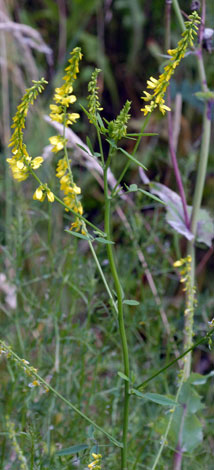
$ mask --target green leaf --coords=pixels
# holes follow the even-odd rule
[[[106,129],[104,125],[103,121],[99,113],[97,113],[97,120],[100,126],[102,132],[106,133]]]
[[[178,443],[178,435],[181,430],[181,447],[183,451],[190,452],[194,451],[197,447],[203,440],[202,425],[196,415],[190,414],[184,414],[184,408],[180,406],[176,407],[174,412],[171,426],[169,431],[167,440],[168,440],[170,446],[176,447]],[[161,416],[154,422],[154,430],[164,436],[169,420],[169,416]]]
[[[60,456],[70,455],[79,453],[81,451],[88,449],[89,446],[86,444],[78,444],[80,445],[75,445],[61,450],[56,452],[55,455]]]
[[[90,241],[94,240],[93,237],[84,235],[80,233],[71,231],[70,230],[66,230],[64,231],[75,237],[80,238],[85,240]]]
[[[90,155],[86,148],[79,144],[76,144],[77,148],[78,147],[89,155]]]
[[[191,373],[190,378],[189,376],[188,382],[192,384],[193,385],[202,385],[206,383],[208,379],[214,376],[214,371],[211,371],[210,373],[206,375],[202,375],[198,373]]]
[[[201,398],[200,396],[194,388],[194,387],[187,382],[183,384],[179,398],[179,403],[186,406],[187,410],[187,412],[191,414],[195,414],[198,411],[204,408],[204,404],[201,402]]]
[[[92,155],[94,155],[94,152],[92,144],[90,139],[87,135],[86,140],[86,142],[89,149]]]
[[[124,380],[128,382],[130,382],[130,380],[128,376],[127,376],[123,373],[119,371],[116,373]]]
[[[93,240],[96,241],[100,242],[98,243],[107,244],[114,244],[115,242],[108,240],[102,237],[97,237]]]
[[[120,147],[118,147],[118,151],[119,150],[125,155],[132,161],[136,164],[141,167],[145,170],[147,170],[147,168],[140,162],[130,154],[122,148]]]
[[[162,184],[154,182],[151,182],[150,185],[151,192],[156,194],[165,202],[166,206],[166,219],[170,226],[177,232],[185,236],[188,240],[192,240],[194,238],[193,235],[186,225],[184,217],[184,214],[182,202],[180,196],[166,186]],[[209,215],[208,211],[204,209],[200,209],[198,213],[197,227],[196,240],[205,244],[210,247],[212,244],[212,239],[214,236],[214,225],[212,217]],[[187,211],[190,219],[192,211],[192,206],[187,206]]]
[[[197,416],[193,415],[187,415],[184,421],[184,424],[182,436],[182,449],[187,452],[191,452],[203,441],[202,425]]]
[[[136,137],[151,136],[155,136],[160,134],[157,133],[129,133],[125,135],[127,136],[125,137]]]
[[[165,406],[171,407],[178,406],[178,403],[164,395],[153,393],[142,393],[138,390],[137,389],[133,389],[132,388],[131,393],[137,396],[146,400],[148,400],[160,405]]]
[[[129,299],[125,299],[124,301],[123,299],[123,304],[129,305],[132,306],[136,306],[140,304],[138,301]]]
[[[165,202],[160,199],[149,192],[140,188],[138,188],[138,192],[139,191],[148,197],[156,201],[157,202],[161,203],[161,204],[165,205]]]
[[[135,184],[130,184],[132,185],[128,186],[125,183],[125,186],[128,190],[128,192],[134,192],[138,191],[142,193],[148,197],[164,205],[167,204],[164,201],[159,198],[155,196],[149,192],[140,188]]]
[[[130,192],[136,192],[138,190],[138,186],[135,184],[131,184],[129,187],[125,185],[127,188],[129,193]]]

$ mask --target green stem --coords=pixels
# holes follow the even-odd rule
[[[28,373],[28,377],[33,376],[50,391],[56,396],[60,399],[70,408],[74,411],[85,420],[91,424],[96,429],[105,435],[106,435],[109,440],[116,446],[120,448],[121,448],[123,444],[122,443],[118,441],[106,431],[102,428],[99,426],[80,410],[68,400],[64,397],[54,388],[41,377],[34,368],[30,367],[28,364],[24,364],[25,371],[29,372]],[[14,361],[21,365],[21,366],[23,370],[23,359],[22,359],[9,347],[2,341],[0,339],[0,345],[2,345],[4,349],[8,350],[8,358],[13,357]]]
[[[214,329],[213,329],[208,333],[207,333],[205,337],[201,338],[190,347],[187,349],[181,354],[176,358],[167,364],[167,365],[160,369],[145,380],[139,385],[135,387],[136,389],[140,390],[144,388],[145,388],[146,385],[155,378],[164,372],[173,365],[188,354],[190,352],[198,346],[206,341],[213,335],[214,331]]]
[[[103,167],[104,167],[105,162],[104,161],[104,156],[102,143],[101,138],[100,132],[98,127],[95,129],[97,130],[97,134],[99,146],[100,149],[101,159]]]
[[[190,288],[194,293],[195,279],[195,244],[197,232],[197,226],[204,188],[207,168],[209,152],[211,130],[210,107],[210,102],[205,103],[203,118],[202,139],[201,148],[198,167],[197,171],[196,182],[193,199],[193,206],[191,220],[191,230],[194,236],[193,240],[188,243],[187,250],[187,255],[190,255],[192,259],[190,277]],[[184,348],[188,348],[192,345],[193,331],[194,300],[194,294],[191,297],[191,303],[189,311],[185,317],[185,331]],[[204,92],[208,91],[206,76],[202,54],[201,45],[196,52],[198,71],[202,89]],[[178,0],[173,0],[173,6],[182,30],[183,32],[185,29],[185,25],[181,13]],[[188,378],[191,370],[191,358],[192,356],[191,351],[187,356],[184,370],[185,378]],[[203,22],[205,22],[205,18],[202,18]]]
[[[115,311],[116,315],[118,314],[117,306],[115,302],[112,294],[107,282],[100,264],[98,258],[97,258],[95,250],[94,250],[92,242],[89,239],[88,243],[89,243],[90,250],[91,248],[92,255],[94,259],[101,277],[103,281],[105,287],[110,299]]]
[[[129,378],[129,360],[128,349],[123,313],[123,308],[122,291],[115,262],[112,244],[107,246],[107,252],[111,271],[114,282],[116,292],[117,296],[118,319],[120,336],[121,340],[122,348],[124,371],[125,375]],[[124,395],[123,422],[123,447],[121,450],[121,470],[127,470],[127,442],[128,422],[129,400],[129,383],[125,380],[124,389]],[[104,170],[104,184],[105,206],[104,230],[105,230],[107,236],[107,240],[111,240],[110,219],[110,204],[111,198],[109,197],[108,184],[107,173],[111,158],[111,154],[109,154]]]
[[[155,470],[156,468],[162,453],[167,441],[167,439],[172,423],[174,415],[175,410],[175,406],[174,406],[171,412],[171,415],[168,422],[164,435],[162,438],[162,442],[158,452],[151,470]],[[184,374],[182,378],[183,379],[181,379],[177,393],[175,398],[175,402],[178,403],[179,396],[181,391],[184,380]]]
[[[205,182],[208,161],[210,140],[211,132],[211,121],[209,115],[209,103],[205,104],[203,119],[202,140],[198,167],[194,194],[193,201],[193,205],[191,221],[191,230],[194,236],[193,240],[188,243],[187,250],[187,254],[191,256],[192,259],[190,277],[190,287],[193,293],[195,282],[195,244],[197,233],[197,224],[199,217],[199,213],[201,205]],[[185,337],[184,346],[185,348],[190,347],[192,343],[193,331],[193,322],[194,300],[193,295],[192,297],[189,312],[185,317]],[[191,360],[192,356],[191,351],[187,357],[185,365],[185,378],[189,377],[191,369]]]
[[[186,28],[185,27],[184,21],[182,16],[178,1],[179,0],[173,0],[173,4],[174,10],[176,15],[182,31],[185,31]]]
[[[63,202],[58,196],[57,197],[53,191],[52,192],[56,201],[58,202],[65,208],[77,217],[95,230],[100,233],[101,237],[102,236],[106,235],[97,227],[92,223],[89,221],[84,217],[77,213]],[[28,165],[29,171],[41,186],[45,186],[45,184],[41,181],[32,168]]]
[[[134,157],[136,153],[140,143],[142,136],[143,132],[145,129],[150,119],[151,113],[146,117],[146,118],[143,123],[140,133],[136,142],[133,150],[131,154],[131,156],[133,156]],[[130,165],[130,161],[129,159],[119,177],[115,186],[112,190],[112,196],[114,195],[117,188],[122,180],[128,169]]]

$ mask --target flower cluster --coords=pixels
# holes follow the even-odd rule
[[[38,201],[43,202],[46,196],[47,196],[48,201],[52,203],[53,201],[54,203],[54,195],[48,187],[47,184],[41,184],[36,190],[33,195],[33,199]]]
[[[14,128],[14,131],[10,141],[9,147],[13,147],[12,150],[13,157],[6,159],[11,168],[14,179],[21,181],[27,179],[30,169],[36,170],[40,167],[43,161],[43,157],[39,156],[33,159],[28,153],[26,146],[23,141],[23,130],[25,127],[25,121],[28,111],[30,104],[33,104],[39,93],[43,91],[45,83],[47,84],[46,80],[43,78],[38,81],[33,81],[33,85],[31,88],[27,89],[25,95],[24,95],[20,104],[17,108],[17,111],[13,119],[13,123],[12,128]]]
[[[188,46],[193,46],[193,42],[194,38],[197,34],[198,26],[196,25],[200,24],[200,17],[195,10],[189,17],[189,21],[185,22],[186,29],[182,34],[182,39],[178,43],[177,48],[167,51],[171,58],[169,62],[164,68],[164,72],[159,76],[159,80],[152,77],[147,81],[147,88],[152,90],[152,93],[144,91],[145,96],[142,97],[143,100],[150,103],[140,110],[146,115],[151,112],[158,107],[162,114],[165,114],[166,111],[170,111],[169,107],[165,105],[164,96],[170,80],[176,68],[184,56]]]
[[[60,189],[63,191],[64,195],[63,201],[66,206],[65,210],[69,211],[70,208],[77,216],[69,229],[75,229],[76,231],[81,230],[84,235],[86,231],[84,223],[78,216],[83,214],[83,208],[78,196],[81,192],[81,189],[74,183],[70,163],[67,152],[66,144],[67,142],[65,136],[65,127],[76,122],[80,115],[76,113],[69,113],[68,107],[76,101],[76,96],[72,94],[73,90],[73,83],[76,78],[79,71],[79,62],[82,57],[81,50],[77,47],[72,51],[68,66],[65,70],[67,74],[63,77],[64,83],[60,88],[56,88],[54,96],[54,100],[56,104],[50,105],[51,112],[50,115],[51,119],[60,123],[63,124],[64,130],[63,136],[53,136],[49,139],[52,146],[52,151],[56,153],[62,150],[64,151],[64,156],[57,163],[56,175],[60,182]],[[39,193],[40,201],[44,194],[41,187],[37,189]],[[47,193],[48,199],[52,196]],[[38,199],[38,193],[34,197]]]
[[[97,85],[97,77],[101,70],[96,68],[92,74],[91,79],[88,85],[88,88],[89,96],[87,97],[88,101],[89,118],[89,122],[92,123],[96,124],[97,119],[97,115],[96,117],[98,111],[102,111],[103,109],[100,104],[98,93],[99,88]]]
[[[64,125],[65,126],[72,125],[80,117],[78,113],[68,113],[68,107],[76,101],[76,95],[72,94],[73,90],[73,83],[76,78],[79,71],[79,62],[82,58],[82,54],[80,48],[76,47],[71,53],[71,57],[68,62],[70,62],[68,66],[65,70],[66,74],[63,78],[65,83],[59,88],[55,88],[54,100],[56,104],[51,104],[50,107],[51,112],[50,115],[51,119]]]
[[[28,385],[29,388],[33,388],[35,387],[42,386],[44,391],[48,393],[48,388],[41,382],[39,377],[38,374],[38,370],[32,366],[30,366],[29,361],[16,355],[12,350],[10,346],[7,346],[4,342],[0,340],[0,356],[3,355],[8,359],[12,360],[25,374],[28,378],[32,380]]]
[[[181,275],[180,282],[184,285],[183,290],[186,294],[186,307],[184,313],[186,315],[193,314],[194,306],[198,304],[197,303],[195,296],[196,292],[196,290],[195,286],[192,286],[191,277],[191,267],[192,259],[190,255],[189,255],[185,258],[181,258],[181,259],[174,262],[173,266],[179,268],[181,268],[180,273]]]
[[[109,136],[116,141],[120,140],[121,138],[126,136],[127,128],[127,124],[130,117],[129,111],[131,106],[131,102],[127,100],[125,104],[116,119],[110,122],[109,125]]]
[[[28,470],[28,467],[26,458],[23,453],[21,448],[16,438],[16,435],[15,426],[13,422],[12,423],[7,415],[6,417],[6,427],[8,431],[9,437],[11,439],[14,450],[17,456],[20,463],[20,470]]]
[[[93,456],[94,461],[91,462],[88,466],[89,469],[96,470],[101,470],[101,462],[102,456],[103,455],[99,454],[92,453],[92,458]]]

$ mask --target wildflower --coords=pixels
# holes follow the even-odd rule
[[[66,206],[65,210],[68,212],[69,208],[77,214],[75,221],[71,225],[70,229],[81,230],[85,232],[85,226],[78,216],[83,214],[83,210],[82,205],[78,198],[81,193],[81,189],[74,183],[69,158],[68,160],[66,145],[67,141],[64,136],[52,136],[49,140],[53,147],[52,151],[56,153],[64,149],[64,157],[57,162],[56,175],[60,182],[60,190],[64,192],[64,196],[63,201]],[[80,48],[76,47],[72,52],[68,67],[65,68],[66,74],[63,78],[64,82],[61,87],[56,88],[54,98],[55,104],[50,105],[50,116],[52,120],[62,123],[65,129],[66,126],[71,125],[79,118],[79,114],[70,112],[68,108],[76,101],[76,97],[73,93],[73,83],[79,71],[79,62],[82,58],[82,54]],[[47,188],[46,190],[42,187],[39,187],[34,194],[34,199],[43,200],[45,196],[43,191],[46,191],[48,200],[53,203],[54,195]]]
[[[182,34],[182,39],[178,43],[177,48],[173,49],[169,49],[168,52],[170,59],[169,63],[164,68],[164,72],[160,75],[158,80],[151,76],[147,83],[147,88],[152,90],[152,93],[148,93],[147,91],[144,91],[145,96],[141,98],[145,101],[150,102],[150,104],[146,104],[141,110],[146,115],[151,112],[158,107],[162,114],[165,114],[166,111],[170,111],[170,109],[165,103],[164,96],[170,80],[176,68],[184,56],[188,46],[193,46],[193,40],[197,33],[198,27],[197,25],[200,24],[200,17],[195,10],[189,17],[189,21],[185,22],[186,29]]]
[[[9,438],[10,438],[12,442],[13,448],[20,462],[20,470],[28,470],[27,460],[23,453],[23,452],[16,438],[16,435],[15,426],[13,422],[12,423],[7,415],[6,418],[6,427],[8,431]]]
[[[76,47],[71,53],[71,57],[68,62],[70,62],[68,66],[65,70],[67,74],[63,77],[64,83],[60,88],[56,88],[54,96],[54,101],[58,104],[50,105],[51,112],[50,116],[52,120],[61,123],[65,126],[75,123],[79,117],[79,113],[68,113],[68,107],[76,101],[76,95],[72,94],[73,90],[73,83],[79,71],[79,62],[82,58],[82,54],[80,48]],[[53,151],[58,151],[57,149]]]
[[[28,384],[28,387],[33,388],[39,386],[40,386],[40,382],[38,380],[34,380],[34,381]]]
[[[173,265],[175,267],[179,267],[183,266],[183,265],[185,261],[182,257],[181,259],[174,262]]]
[[[184,314],[185,317],[188,317],[188,328],[190,328],[190,326],[193,322],[194,309],[197,304],[196,295],[196,289],[194,285],[192,284],[191,269],[192,258],[189,254],[186,258],[182,258],[173,263],[173,266],[178,268],[182,268],[180,271],[181,275],[180,282],[184,285],[183,290],[186,294],[185,293],[186,298]],[[189,341],[188,347],[191,347],[192,343],[193,342]]]
[[[97,120],[97,113],[98,111],[102,111],[103,109],[100,104],[99,100],[98,91],[99,89],[97,85],[97,79],[98,75],[101,70],[96,68],[92,74],[91,79],[88,85],[89,96],[87,97],[88,101],[89,116],[90,116],[89,122],[96,124]]]
[[[52,151],[53,152],[57,152],[63,149],[64,147],[65,139],[61,136],[53,136],[49,138],[49,140],[52,146],[53,146]]]
[[[25,127],[25,121],[28,111],[30,104],[33,104],[39,93],[43,92],[44,86],[47,82],[43,78],[38,81],[33,81],[33,84],[31,88],[27,89],[25,95],[24,95],[20,104],[17,108],[17,111],[13,119],[13,123],[12,128],[15,128],[10,141],[9,147],[12,147],[12,152],[13,156],[7,159],[7,163],[8,162],[12,171],[13,177],[18,181],[24,181],[28,176],[31,167],[34,170],[39,168],[43,162],[43,158],[39,156],[33,159],[28,153],[26,146],[23,141],[23,130]]]
[[[131,102],[127,100],[124,106],[115,120],[111,121],[109,124],[109,136],[115,140],[116,141],[120,140],[123,137],[125,137],[127,130],[127,124],[130,117],[129,111],[131,106]]]
[[[89,464],[88,467],[90,469],[97,470],[101,470],[101,464],[100,466],[101,462],[102,456],[103,455],[99,454],[92,453],[92,458],[93,456],[94,461]]]
[[[54,195],[47,186],[48,185],[40,185],[36,190],[33,195],[33,199],[38,201],[43,202],[47,194],[47,198],[49,202],[54,202]]]

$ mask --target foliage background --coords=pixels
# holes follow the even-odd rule
[[[35,182],[29,181],[20,186],[12,182],[5,163],[9,138],[9,123],[24,90],[33,80],[43,76],[50,82],[40,102],[29,116],[26,132],[26,142],[32,155],[40,155],[53,132],[51,126],[45,122],[43,116],[47,114],[53,90],[60,82],[70,51],[77,45],[81,45],[84,56],[75,89],[78,100],[75,111],[80,111],[80,104],[86,105],[87,84],[95,65],[103,70],[99,85],[106,119],[114,119],[127,98],[132,100],[131,132],[138,132],[143,121],[141,94],[150,75],[156,76],[162,69],[165,39],[164,0],[126,0],[75,0],[71,2],[46,0],[36,2],[8,0],[7,4],[0,2],[1,24],[7,15],[13,23],[28,25],[41,34],[43,52],[30,46],[25,33],[20,41],[12,32],[1,30],[1,154],[1,214],[0,225],[2,270],[1,275],[0,307],[1,335],[21,356],[27,359],[63,394],[68,397],[96,421],[117,436],[120,432],[119,426],[122,382],[117,373],[121,366],[116,323],[97,271],[84,241],[77,241],[63,232],[69,219],[56,204],[52,207],[31,200]],[[138,381],[155,371],[173,356],[170,338],[174,338],[178,350],[182,350],[183,332],[183,296],[172,263],[184,253],[185,241],[171,230],[165,222],[164,210],[140,194],[132,193],[131,198],[136,208],[118,200],[135,236],[135,243],[115,210],[113,222],[121,279],[126,298],[138,300],[139,306],[127,306],[126,322],[132,358],[131,367]],[[106,468],[115,468],[117,452],[81,420],[68,412],[61,403],[37,390],[29,390],[27,379],[15,368],[1,361],[0,368],[2,379],[0,408],[1,412],[1,452],[0,469],[18,469],[16,457],[5,432],[5,412],[14,420],[21,448],[35,469],[66,469],[75,468],[77,458],[72,455],[62,457],[56,456],[56,450],[85,442],[91,446],[99,444]],[[200,88],[194,57],[188,56],[184,60],[171,84],[173,100],[181,93],[182,103],[181,125],[177,153],[189,204],[193,193],[201,130],[202,104],[194,95]],[[131,408],[130,451],[130,465],[134,468],[149,468],[160,443],[161,429],[157,424],[160,411],[158,405],[135,400]],[[168,153],[167,121],[156,112],[150,121],[149,130],[158,133],[157,137],[145,138],[137,156],[148,168],[147,176],[151,179],[160,182],[177,191]],[[198,305],[195,316],[195,331],[203,335],[213,315],[213,249],[200,245],[197,252],[198,281]],[[200,416],[204,429],[204,442],[185,453],[184,469],[199,468],[211,469],[214,448],[213,429],[213,396],[211,378],[199,391],[206,406]],[[93,175],[74,157],[74,175],[82,190],[85,214],[97,225],[103,225],[103,191]],[[203,374],[208,373],[213,369],[214,355],[204,346],[196,350],[193,357],[193,371]],[[213,135],[203,205],[213,214],[214,152]],[[151,384],[148,391],[174,394],[177,372],[175,368]],[[73,129],[84,140],[88,134],[96,149],[95,133],[83,115]],[[42,179],[57,187],[55,176],[56,160],[49,155],[42,171]],[[214,80],[213,52],[204,50],[205,64],[209,85],[212,90]],[[171,468],[174,442],[172,437],[159,468]],[[124,183],[143,185],[141,176],[135,167],[131,166]],[[172,45],[176,45],[181,34],[174,13],[172,19]],[[214,6],[212,0],[207,1],[207,26],[212,28],[214,21]],[[105,246],[99,245],[97,249],[104,272],[108,276]],[[118,176],[125,163],[121,158],[115,160],[113,171]],[[80,469],[88,465],[88,456],[87,452],[80,455]],[[161,312],[166,312],[171,332],[168,336]],[[156,286],[156,296],[148,283],[147,268]],[[188,15],[191,2],[184,0],[179,4]],[[132,142],[126,141],[126,149],[131,152]],[[139,246],[144,256],[144,263],[139,258]]]

